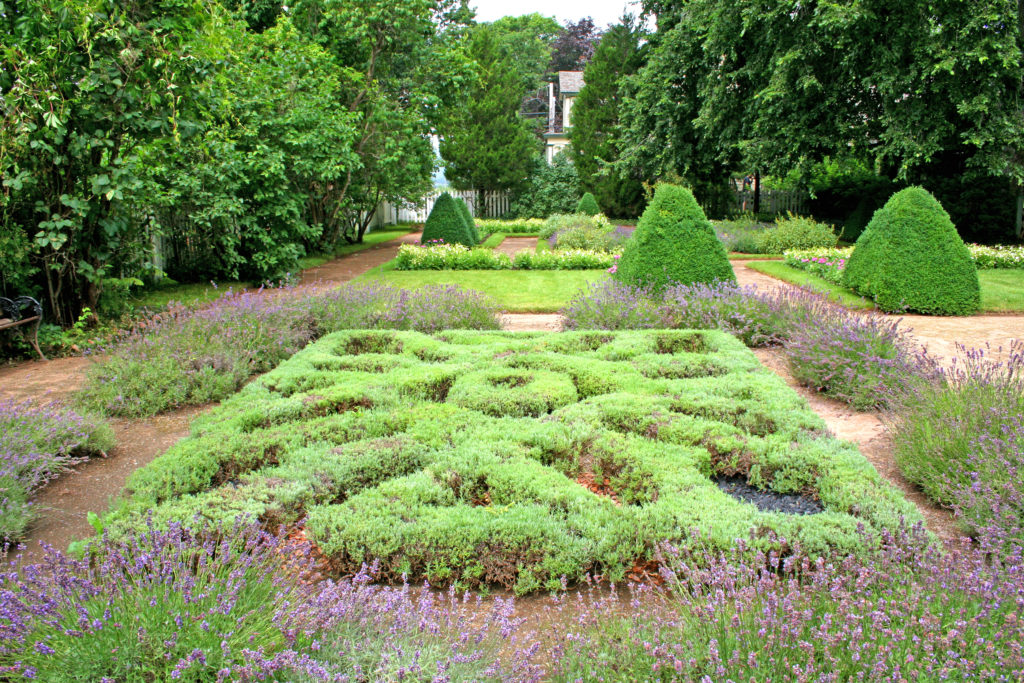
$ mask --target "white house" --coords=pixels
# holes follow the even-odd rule
[[[554,84],[549,84],[549,106],[547,131],[544,135],[546,143],[545,155],[548,163],[552,163],[555,156],[569,145],[569,139],[568,132],[571,127],[571,116],[574,101],[584,86],[583,71],[559,71],[558,75],[559,91],[557,102],[554,93]]]

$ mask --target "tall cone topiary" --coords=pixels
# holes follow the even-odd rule
[[[454,199],[449,193],[445,192],[436,201],[425,223],[421,241],[425,243],[440,240],[447,244],[461,244],[472,247],[477,245]]]
[[[576,208],[576,213],[591,216],[601,213],[601,210],[593,194],[589,192],[586,192],[579,201]]]
[[[896,193],[875,214],[857,241],[844,269],[844,283],[856,292],[874,300],[880,310],[888,312],[913,312],[935,315],[970,315],[980,308],[980,291],[976,268],[967,247],[960,237],[948,214],[934,196],[921,187],[910,187]]]
[[[723,245],[691,192],[683,187],[667,184],[657,186],[654,196],[641,216],[633,238],[629,240],[615,271],[616,278],[627,284],[649,287],[659,292],[671,284],[711,283],[717,280],[735,282],[736,278]]]
[[[480,243],[480,237],[479,232],[476,227],[475,222],[464,198],[460,198],[456,199],[456,203],[459,209],[460,213],[468,227],[475,244]]]

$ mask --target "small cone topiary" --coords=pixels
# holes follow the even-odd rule
[[[913,312],[935,315],[970,315],[980,308],[980,291],[976,268],[968,250],[956,230],[948,214],[935,197],[921,187],[910,187],[894,194],[884,206],[877,211],[857,241],[844,269],[844,284],[863,296],[873,299],[880,310],[888,312]]]
[[[436,201],[425,223],[421,241],[426,243],[439,240],[447,244],[461,244],[472,247],[476,244],[455,200],[449,193],[445,192]]]
[[[651,288],[657,292],[672,284],[710,283],[718,280],[735,282],[735,276],[723,245],[691,192],[683,187],[661,183],[640,219],[634,236],[628,242],[615,271],[615,277],[624,283]]]
[[[466,223],[475,244],[480,243],[480,236],[471,213],[464,198],[458,198],[456,201],[461,215]]]
[[[589,192],[586,192],[579,201],[576,208],[576,213],[591,216],[601,213],[600,208],[593,194]]]

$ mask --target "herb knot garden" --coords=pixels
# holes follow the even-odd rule
[[[1018,96],[1024,72],[1023,10],[1011,3],[806,4],[698,0],[646,2],[605,29],[590,17],[562,23],[538,13],[484,21],[486,0],[335,1],[19,0],[0,5],[0,357],[0,681],[86,682],[359,681],[1024,681],[1024,172]]]

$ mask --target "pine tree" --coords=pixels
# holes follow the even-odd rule
[[[519,112],[523,96],[521,76],[509,58],[503,56],[498,44],[486,25],[480,25],[474,32],[467,52],[479,67],[479,77],[474,87],[468,88],[465,105],[452,113],[445,123],[440,148],[447,179],[458,189],[471,189],[479,191],[515,190],[524,184],[532,168],[532,160],[540,151],[540,140]]]
[[[621,169],[609,166],[619,160],[620,140],[617,133],[620,117],[620,105],[624,96],[624,78],[635,73],[644,63],[646,48],[641,46],[642,30],[635,25],[633,18],[628,15],[605,33],[584,73],[585,85],[573,106],[571,137],[574,162],[578,171],[582,188],[593,193],[606,214],[614,216],[636,216],[643,204],[643,188],[638,178],[631,176]]]

